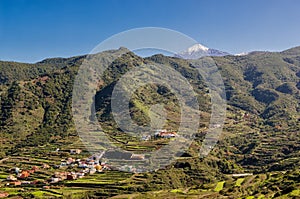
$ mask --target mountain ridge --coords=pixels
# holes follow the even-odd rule
[[[136,137],[128,135],[118,128],[111,111],[111,99],[114,86],[123,75],[143,64],[161,64],[176,70],[190,83],[197,97],[201,119],[198,132],[194,136],[195,140],[182,156],[166,168],[143,174],[135,174],[115,184],[106,184],[101,181],[101,187],[94,178],[105,175],[105,182],[125,173],[114,171],[87,176],[88,179],[93,178],[90,183],[86,179],[62,182],[62,186],[75,187],[95,186],[100,196],[104,194],[112,196],[117,194],[166,190],[193,189],[208,194],[213,198],[220,197],[251,195],[271,197],[275,194],[280,195],[289,194],[300,188],[299,180],[300,120],[299,110],[300,68],[299,55],[292,49],[293,53],[257,53],[241,56],[211,57],[221,73],[225,87],[227,100],[227,110],[224,128],[218,143],[207,157],[199,159],[199,151],[208,129],[210,120],[211,101],[208,88],[201,76],[188,60],[160,55],[155,55],[145,58],[140,57],[131,52],[126,53],[114,61],[103,74],[103,82],[99,83],[95,98],[95,106],[96,118],[101,125],[103,131],[116,146],[134,153],[141,153],[145,150],[157,150],[162,146],[168,144],[168,140],[142,141]],[[0,63],[1,77],[7,78],[0,83],[0,158],[10,157],[12,163],[0,167],[0,171],[7,174],[8,168],[23,167],[23,163],[12,159],[16,157],[38,160],[42,158],[51,159],[53,166],[60,164],[62,157],[69,158],[69,149],[80,148],[86,154],[79,157],[84,158],[90,156],[75,129],[72,117],[72,95],[74,79],[85,57],[47,60],[42,63],[32,64]],[[178,100],[168,88],[158,84],[150,84],[141,87],[133,93],[129,106],[130,116],[135,123],[142,126],[151,124],[150,112],[153,105],[160,104],[164,107],[167,120],[165,128],[178,130],[178,118],[180,118],[180,110]],[[245,177],[245,183],[236,187],[232,174],[250,173],[254,176]],[[214,186],[222,182],[225,186],[222,191],[214,191]],[[54,152],[58,148],[63,152]]]

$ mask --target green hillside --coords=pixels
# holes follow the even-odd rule
[[[113,88],[121,77],[127,72],[144,64],[158,63],[174,69],[187,79],[197,95],[201,118],[199,129],[191,146],[181,157],[176,157],[176,161],[165,169],[143,174],[135,174],[112,171],[61,184],[59,189],[52,189],[45,191],[46,195],[69,198],[80,198],[84,196],[127,198],[150,198],[154,195],[158,198],[205,198],[269,198],[273,197],[286,198],[299,197],[300,184],[299,180],[300,144],[300,47],[280,52],[254,52],[244,56],[212,57],[220,71],[226,88],[227,112],[223,133],[217,145],[207,157],[199,159],[199,151],[208,126],[211,112],[211,103],[207,85],[196,69],[186,60],[158,55],[146,58],[142,58],[130,52],[115,60],[104,73],[103,80],[99,84],[95,99],[96,116],[104,131],[115,144],[129,151],[138,153],[155,150],[167,144],[170,140],[158,140],[141,143],[138,138],[123,133],[114,120],[111,111],[111,99]],[[71,111],[73,83],[78,70],[86,56],[80,57],[47,59],[35,64],[8,62],[0,62],[0,136],[0,160],[8,157],[12,160],[0,162],[0,178],[9,174],[8,170],[17,165],[21,167],[33,163],[13,161],[17,157],[35,158],[37,165],[48,160],[51,165],[59,164],[60,159],[68,157],[70,148],[82,148],[85,156],[89,156],[75,129]],[[151,108],[157,104],[163,104],[167,121],[164,128],[178,130],[180,118],[180,105],[174,94],[164,85],[148,84],[135,91],[129,105],[130,115],[135,123],[142,126],[149,126],[151,122]],[[40,189],[38,186],[27,188],[28,194],[18,190],[10,191],[14,195],[26,197],[38,197]],[[253,175],[242,177],[232,177],[238,173],[253,173]],[[52,153],[56,148],[60,148],[64,153]],[[9,189],[0,186],[0,191],[6,191]],[[51,176],[49,171],[43,178]]]

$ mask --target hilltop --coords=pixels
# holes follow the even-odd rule
[[[133,152],[143,152],[143,150],[155,150],[169,141],[163,140],[152,142],[140,142],[137,138],[124,134],[117,126],[112,116],[111,109],[111,97],[114,85],[127,72],[143,64],[159,63],[176,70],[187,79],[197,94],[200,109],[201,119],[199,130],[195,140],[182,157],[177,157],[177,161],[164,170],[147,174],[123,175],[117,172],[113,174],[120,180],[101,189],[95,184],[100,195],[104,193],[113,196],[114,190],[119,194],[132,194],[136,192],[152,192],[163,190],[160,194],[162,199],[171,189],[173,194],[183,193],[200,194],[201,190],[213,197],[223,197],[233,194],[240,196],[254,196],[264,195],[268,196],[294,194],[299,190],[299,160],[300,140],[299,136],[300,124],[299,105],[300,97],[300,46],[281,52],[256,52],[241,56],[228,55],[219,57],[212,57],[222,76],[225,85],[227,102],[227,114],[223,133],[219,142],[209,156],[203,159],[199,158],[198,154],[209,123],[211,109],[210,97],[206,83],[196,69],[192,67],[188,60],[160,55],[156,55],[146,58],[141,58],[130,51],[113,62],[104,74],[103,79],[95,95],[96,115],[104,131],[116,145]],[[55,148],[61,148],[67,151],[71,148],[78,147],[88,153],[79,139],[72,119],[71,108],[73,83],[78,70],[86,56],[79,56],[70,58],[59,58],[49,59],[33,64],[10,62],[0,62],[0,89],[1,99],[0,122],[0,158],[25,156],[43,159],[48,156],[51,163],[59,160],[60,153],[54,158],[50,155]],[[151,122],[149,111],[152,105],[160,103],[164,105],[168,120],[166,128],[177,129],[180,116],[179,105],[175,95],[163,85],[149,84],[138,89],[134,94],[130,102],[130,114],[135,123],[146,126]],[[235,187],[235,181],[228,176],[235,173],[255,173],[254,177],[243,177],[244,185]],[[67,185],[77,187],[84,186],[85,181]],[[7,162],[9,166],[17,165],[15,162]],[[275,173],[278,178],[271,176]],[[4,166],[2,172],[7,171]],[[134,187],[129,190],[129,185]],[[281,185],[288,182],[286,186]],[[215,185],[219,187],[214,190]],[[255,191],[258,185],[259,190]]]

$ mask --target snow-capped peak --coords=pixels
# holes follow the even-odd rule
[[[208,48],[200,44],[196,44],[187,49],[187,52],[190,53],[196,52],[199,51],[206,51],[210,48]]]
[[[176,54],[173,56],[185,59],[197,59],[201,57],[210,56],[222,56],[229,55],[229,53],[228,53],[214,49],[209,48],[200,44],[194,44],[194,45],[190,47],[186,50],[177,54]]]

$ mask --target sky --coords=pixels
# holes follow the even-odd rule
[[[86,0],[0,0],[0,60],[27,62],[36,62],[51,57],[67,57],[89,53],[99,43],[115,34],[134,28],[151,27],[161,27],[178,31],[191,37],[207,47],[222,50],[233,54],[257,50],[280,51],[296,46],[300,46],[300,0],[228,0],[224,1],[214,0]]]

